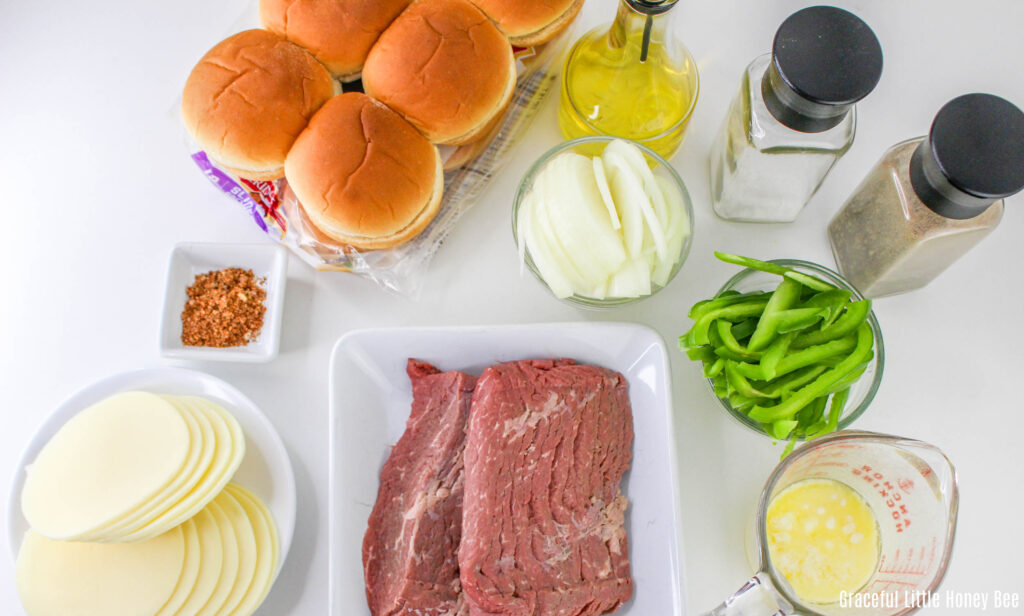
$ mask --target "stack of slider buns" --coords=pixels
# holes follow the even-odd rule
[[[517,78],[512,46],[541,45],[565,29],[579,10],[581,0],[285,0],[260,0],[259,13],[264,29],[240,32],[217,44],[201,58],[186,81],[182,103],[182,118],[193,140],[215,164],[237,177],[252,180],[285,180],[309,221],[322,235],[342,245],[367,250],[385,249],[404,243],[419,234],[437,214],[442,196],[443,171],[462,165],[482,151],[496,132],[514,91]],[[362,79],[364,93],[341,93],[340,83]],[[454,146],[444,165],[437,145]]]

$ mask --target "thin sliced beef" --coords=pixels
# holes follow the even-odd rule
[[[377,500],[370,518],[363,545],[363,562],[368,603],[373,616],[452,616],[466,613],[459,577],[457,552],[460,541],[464,477],[463,453],[471,398],[476,378],[460,372],[440,372],[433,366],[410,359],[406,369],[412,382],[413,402],[405,433],[394,447],[382,470]]]
[[[620,480],[631,462],[632,417],[625,377],[615,372],[595,366],[577,365],[568,360],[537,360],[505,363],[486,369],[479,379],[473,397],[465,455],[466,472],[462,543],[458,552],[462,583],[471,616],[504,615],[527,616],[591,616],[611,612],[630,597],[633,589],[624,524],[627,501],[620,491]]]

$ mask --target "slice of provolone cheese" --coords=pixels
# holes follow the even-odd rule
[[[167,528],[176,526],[192,517],[216,496],[231,479],[240,464],[245,452],[245,442],[244,435],[236,419],[219,405],[197,397],[185,396],[177,398],[176,403],[180,405],[187,405],[192,409],[206,414],[215,428],[217,445],[214,457],[207,471],[194,488],[177,503],[147,525],[123,537],[127,541],[135,541],[147,539]]]
[[[224,490],[229,493],[241,504],[252,524],[257,546],[257,563],[252,583],[242,600],[229,616],[250,616],[264,601],[273,583],[277,571],[279,555],[279,541],[275,523],[269,511],[258,498],[236,484],[229,484]]]
[[[185,602],[195,585],[199,573],[201,556],[198,532],[194,522],[190,520],[181,526],[184,540],[184,560],[181,574],[173,592],[171,596],[157,614],[174,614]]]
[[[182,616],[212,616],[219,615],[238,577],[239,565],[239,550],[238,541],[229,517],[216,500],[209,503],[206,508],[213,516],[216,521],[223,551],[222,565],[219,578],[209,599],[202,607],[195,611],[187,612],[183,610],[178,613]]]
[[[190,462],[170,485],[142,508],[120,521],[84,538],[84,540],[117,541],[150,523],[176,504],[196,486],[210,466],[216,449],[216,434],[210,421],[204,413],[193,411],[186,407],[176,404],[177,397],[160,395],[161,397],[176,407],[188,423],[195,428],[196,434],[193,438],[193,451],[190,455]],[[154,528],[153,531],[164,532],[171,527],[166,525],[162,528]]]
[[[176,408],[158,396],[143,392],[126,392],[108,398],[80,412],[66,423],[43,448],[29,469],[22,494],[22,510],[31,527],[39,534],[54,539],[72,540],[118,520],[147,503],[180,475],[190,454],[191,440],[188,424]]]
[[[169,603],[156,616],[195,616],[211,599],[221,578],[224,555],[224,547],[219,527],[213,513],[207,508],[202,510],[193,518],[199,543],[200,565],[195,581],[184,603],[174,611],[168,609]]]
[[[224,490],[215,500],[221,507],[230,520],[239,546],[239,568],[237,577],[220,613],[225,615],[233,613],[247,593],[253,582],[257,566],[258,556],[257,544],[253,527],[249,517],[241,504],[234,497],[229,490]]]
[[[185,543],[182,528],[177,528],[147,542],[108,544],[53,541],[30,530],[25,535],[16,565],[16,583],[23,607],[29,616],[137,616],[141,614],[155,614],[170,598],[182,574],[185,556]]]

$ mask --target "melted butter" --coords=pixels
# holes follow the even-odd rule
[[[826,479],[811,479],[795,483],[776,495],[768,506],[766,524],[769,550],[773,564],[786,578],[796,595],[803,601],[825,604],[838,601],[842,592],[854,593],[864,586],[875,572],[879,557],[879,541],[877,521],[871,509],[857,493],[843,483]]]

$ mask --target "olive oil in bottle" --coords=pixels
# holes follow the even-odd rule
[[[698,96],[699,82],[696,66],[689,52],[668,29],[669,11],[677,0],[621,0],[615,20],[611,25],[596,28],[579,39],[567,55],[562,75],[559,122],[565,138],[604,134],[627,138],[645,145],[668,158],[678,149]]]

